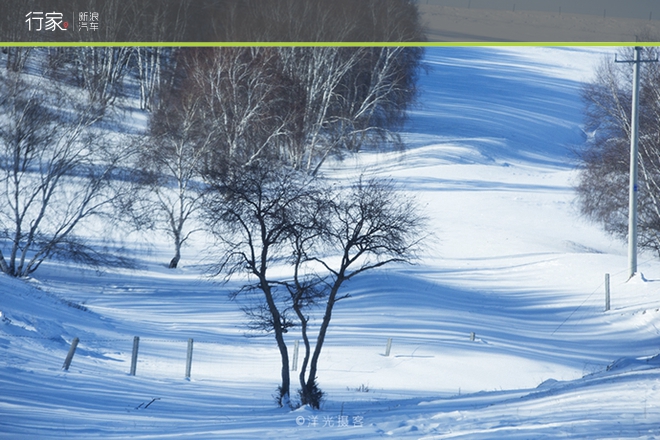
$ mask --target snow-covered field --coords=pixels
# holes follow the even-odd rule
[[[343,179],[363,172],[396,179],[403,195],[417,197],[436,235],[422,261],[413,266],[392,266],[357,278],[348,285],[352,297],[338,303],[320,365],[319,382],[328,397],[321,411],[277,409],[272,397],[279,382],[279,357],[272,337],[247,337],[239,305],[226,297],[231,288],[203,276],[203,235],[186,251],[180,270],[165,269],[171,253],[167,242],[151,244],[138,237],[128,245],[143,266],[135,270],[109,270],[102,274],[57,263],[46,264],[27,283],[0,276],[0,438],[163,438],[236,439],[507,438],[655,438],[660,436],[660,367],[657,320],[660,316],[660,263],[650,253],[639,256],[642,276],[626,281],[626,248],[578,216],[572,189],[576,176],[573,148],[582,142],[580,86],[609,48],[428,48],[428,74],[422,74],[420,103],[404,132],[409,148],[404,153],[367,153],[325,166],[326,176]],[[191,379],[184,379],[187,339],[195,339]],[[133,337],[141,337],[136,377],[129,375]],[[61,369],[71,342],[76,336],[81,340],[68,372]],[[612,278],[612,309],[604,312],[604,274]],[[389,337],[392,341],[390,356],[384,356]]]

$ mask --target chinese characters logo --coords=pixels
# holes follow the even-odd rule
[[[25,14],[28,31],[34,31],[38,32],[45,31],[67,31],[70,26],[69,21],[66,21],[63,13],[57,12],[36,12],[32,11]],[[83,30],[88,31],[95,31],[99,30],[99,12],[80,12],[73,15],[74,21],[74,29],[77,29],[79,32]]]
[[[60,30],[65,31],[69,28],[69,23],[63,19],[63,14],[58,12],[42,13],[44,12],[29,12],[26,16],[26,21],[28,24],[28,31],[51,31]]]
[[[84,29],[89,32],[90,30],[94,31],[98,30],[99,22],[99,16],[98,12],[80,12],[78,15],[78,31]]]

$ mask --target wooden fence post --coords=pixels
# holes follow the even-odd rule
[[[605,275],[605,311],[609,311],[610,309],[610,274],[608,273],[606,274]]]
[[[187,352],[186,367],[186,373],[185,377],[186,379],[190,379],[191,373],[192,357],[193,351],[193,339],[189,337],[188,342]]]
[[[294,351],[291,369],[293,371],[297,371],[297,366],[299,351],[299,340],[296,340],[294,344]]]
[[[135,335],[133,342],[133,346],[131,364],[130,375],[135,377],[136,373],[136,368],[138,357],[139,337]]]
[[[63,367],[62,367],[64,371],[68,371],[69,368],[76,349],[79,342],[79,337],[75,337],[72,342],[69,350],[64,362]]]

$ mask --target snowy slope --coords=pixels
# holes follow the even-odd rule
[[[186,251],[183,269],[172,271],[163,268],[170,252],[166,242],[149,248],[141,241],[134,245],[143,267],[133,271],[111,270],[102,275],[53,263],[45,265],[28,284],[0,277],[0,342],[4,355],[0,361],[0,438],[225,438],[229,439],[300,438],[653,438],[660,435],[660,381],[656,325],[660,310],[660,266],[651,255],[641,255],[640,267],[646,278],[625,279],[625,247],[579,217],[573,204],[574,161],[571,149],[582,141],[579,89],[607,48],[432,48],[427,51],[428,74],[421,75],[422,94],[404,134],[411,148],[402,153],[369,153],[326,165],[325,174],[339,180],[363,173],[394,177],[404,195],[418,198],[437,237],[418,266],[395,266],[357,278],[348,285],[352,297],[338,304],[320,366],[319,383],[329,396],[321,411],[277,409],[272,400],[280,368],[274,342],[268,337],[246,338],[239,305],[227,299],[228,287],[202,276],[204,237]],[[140,357],[135,378],[128,375],[133,337],[140,336]],[[183,378],[188,337],[195,341],[191,381]],[[73,337],[81,341],[68,373],[60,369]],[[604,312],[604,273],[612,274],[612,310]],[[384,355],[388,338],[393,338],[390,356]]]

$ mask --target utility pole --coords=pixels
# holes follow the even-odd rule
[[[632,103],[631,126],[630,170],[629,199],[628,255],[629,267],[629,279],[633,277],[637,272],[637,206],[638,184],[638,133],[639,117],[638,113],[639,95],[639,79],[640,63],[645,62],[657,62],[658,59],[641,60],[640,55],[642,48],[638,46],[634,48],[634,60],[617,60],[615,55],[615,62],[626,63],[633,63],[633,88]]]

